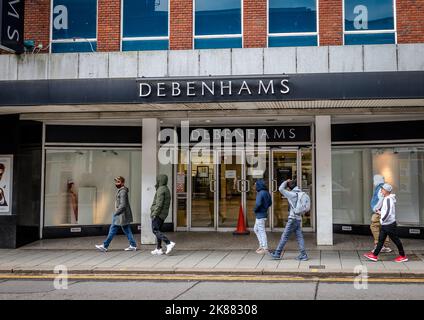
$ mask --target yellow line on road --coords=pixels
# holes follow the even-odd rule
[[[133,280],[154,281],[158,280],[169,281],[226,281],[230,282],[233,281],[238,282],[242,281],[253,282],[336,282],[350,282],[359,281],[354,277],[292,277],[260,275],[241,275],[237,276],[219,275],[161,275],[118,275],[110,274],[106,275],[94,274],[68,274],[68,280],[113,281],[128,281]],[[0,274],[0,280],[9,280],[13,279],[18,280],[22,280],[26,279],[33,280],[51,280],[64,275],[50,274],[42,274],[38,275],[30,274]],[[378,283],[424,283],[424,278],[367,278],[367,282]]]

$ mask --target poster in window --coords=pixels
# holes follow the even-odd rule
[[[13,160],[13,156],[9,155],[0,155],[0,214],[7,214],[12,215],[12,194]]]

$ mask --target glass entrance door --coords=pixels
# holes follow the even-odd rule
[[[202,153],[195,151],[190,151],[191,185],[191,196],[190,229],[203,228],[214,230],[216,228],[215,219],[216,188],[215,167],[215,153],[211,150],[203,150]]]
[[[279,187],[285,180],[289,179],[296,180],[297,184],[302,191],[307,193],[311,199],[311,212],[304,214],[302,218],[302,227],[308,231],[313,231],[313,215],[310,213],[313,212],[313,172],[312,168],[313,158],[312,148],[304,147],[306,148],[287,149],[289,148],[272,150],[272,175],[271,179],[273,202],[272,229],[279,229],[284,228],[287,223],[289,209],[288,200],[279,193],[278,189]]]
[[[217,228],[219,229],[228,228],[235,229],[237,225],[240,207],[244,210],[245,192],[248,186],[245,180],[244,167],[244,154],[240,151],[224,151],[226,150],[218,152],[218,172],[219,176],[218,183],[218,195],[217,199],[218,203]]]

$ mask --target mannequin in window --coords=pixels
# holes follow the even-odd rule
[[[69,180],[67,184],[67,188],[71,203],[73,215],[75,220],[75,223],[78,224],[78,197],[74,187],[74,182],[71,180]]]

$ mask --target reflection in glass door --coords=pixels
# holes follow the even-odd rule
[[[243,165],[244,161],[242,152],[228,152],[224,151],[220,152],[218,157],[219,161],[218,166],[219,177],[218,192],[218,219],[217,224],[218,228],[235,228],[237,225],[240,206],[243,204],[243,191],[246,187],[244,179]]]
[[[255,206],[256,202],[256,191],[255,184],[258,179],[263,179],[268,188],[268,191],[272,192],[269,181],[269,156],[268,151],[264,151],[259,154],[256,151],[255,153],[251,152],[246,152],[246,178],[248,187],[246,191],[246,209],[247,223],[248,227],[253,228],[255,221],[256,217],[254,211]],[[269,227],[270,223],[269,224],[271,211],[270,209],[268,213],[269,214],[266,226]]]
[[[215,191],[216,185],[215,180],[214,159],[214,155],[213,151],[203,151],[203,153],[192,151],[191,154],[191,228],[215,228],[214,218],[215,214]]]
[[[284,228],[287,222],[289,206],[288,205],[288,200],[282,196],[278,190],[279,186],[287,179],[295,179],[298,181],[297,175],[298,165],[297,161],[298,159],[298,150],[273,150],[272,154],[273,174],[272,178],[273,192],[273,228]]]

